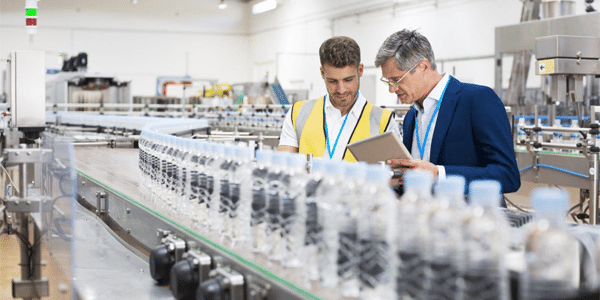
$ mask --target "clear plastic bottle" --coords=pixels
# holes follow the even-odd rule
[[[191,212],[192,228],[199,230],[201,227],[202,221],[200,217],[201,206],[205,206],[204,199],[201,195],[201,191],[200,186],[201,182],[201,178],[204,173],[204,163],[207,152],[208,143],[204,141],[198,141],[194,140],[193,154],[191,160],[191,165],[189,174],[189,193],[188,198],[191,203],[190,214]]]
[[[362,195],[362,188],[364,185],[366,169],[366,165],[357,163],[355,164],[346,164],[342,166],[345,180],[342,185],[338,187],[338,195],[329,199],[321,199],[331,205],[331,209],[325,217],[324,230],[327,232],[324,238],[326,243],[331,243],[327,250],[338,254],[335,262],[337,266],[336,275],[339,288],[345,297],[358,297],[360,286],[359,270],[360,256],[360,245],[358,239],[358,221],[360,210],[359,205]],[[330,274],[323,274],[324,278],[332,275]],[[338,164],[345,164],[341,162]]]
[[[280,152],[273,152],[271,160],[271,164],[268,175],[268,180],[266,218],[267,222],[266,230],[268,257],[271,262],[275,261],[279,262],[282,258],[282,225],[281,202],[287,191],[290,179],[285,172],[285,168],[287,167],[287,159],[288,153]]]
[[[465,210],[464,193],[465,179],[461,176],[447,176],[445,180],[439,180],[435,187],[435,196],[438,207],[432,211],[429,220],[429,233],[427,237],[426,261],[429,269],[429,287],[427,299],[462,299],[462,282],[463,268],[462,259],[464,243],[462,235],[462,226]]]
[[[326,162],[327,173],[317,192],[318,210],[318,215],[319,223],[323,225],[321,243],[319,246],[319,273],[321,282],[324,286],[331,287],[336,287],[339,281],[338,270],[338,253],[340,246],[340,239],[338,235],[338,226],[336,221],[338,212],[336,205],[337,199],[341,197],[341,193],[342,185],[346,182],[350,182],[344,176],[344,164],[340,162]]]
[[[229,223],[225,226],[229,228],[228,235],[231,240],[231,249],[235,248],[237,244],[241,244],[236,248],[242,251],[247,251],[251,233],[252,192],[253,182],[254,179],[252,173],[255,167],[254,161],[254,152],[252,148],[244,147],[237,147],[236,150],[238,161],[231,170],[233,175],[230,179],[230,185],[231,205],[228,216]]]
[[[215,189],[211,200],[217,205],[211,206],[211,212],[213,223],[212,229],[217,235],[221,243],[224,241],[228,228],[224,228],[224,222],[226,218],[228,218],[229,211],[232,205],[230,191],[230,180],[233,174],[231,170],[234,165],[238,163],[236,157],[235,146],[226,145],[224,148],[223,154],[213,167],[214,172],[213,173],[215,185]]]
[[[191,151],[190,148],[191,144],[189,139],[180,138],[179,141],[180,150],[176,159],[177,166],[176,183],[177,207],[177,214],[183,217],[183,223],[187,226],[189,225],[190,211],[190,205],[189,201],[187,197],[185,197],[185,192],[188,187],[189,183],[188,173],[190,168]]]
[[[282,265],[289,268],[300,268],[304,265],[306,226],[306,189],[309,178],[306,169],[306,159],[304,154],[290,154],[288,157],[286,175],[289,180],[284,195],[280,204],[282,237]]]
[[[501,188],[499,182],[488,180],[471,181],[469,190],[470,204],[470,211],[463,227],[465,251],[464,256],[465,268],[464,279],[465,285],[464,300],[509,300],[509,292],[508,272],[505,265],[505,256],[508,252],[508,238],[510,228],[505,214],[498,209],[501,198]]]
[[[396,292],[399,299],[426,299],[426,294],[428,281],[426,281],[427,267],[424,254],[427,244],[429,210],[432,206],[433,199],[431,194],[433,182],[433,175],[431,172],[422,170],[409,170],[404,173],[403,179],[404,181],[404,192],[398,205],[398,215],[396,225],[396,242],[393,244],[397,247],[396,264]]]
[[[322,159],[314,160],[312,166],[312,171],[306,186],[306,235],[305,239],[306,251],[305,249],[306,264],[304,277],[306,282],[315,281],[319,280],[319,260],[318,262],[320,247],[322,240],[322,232],[323,228],[322,223],[319,222],[319,215],[320,215],[318,207],[319,203],[318,192],[321,188],[321,184],[325,181],[328,160]]]
[[[167,187],[166,189],[168,174],[168,161],[170,158],[170,153],[168,153],[172,151],[169,140],[167,136],[163,134],[161,137],[162,141],[162,145],[161,150],[159,154],[160,164],[160,172],[159,179],[156,184],[155,187],[156,194],[160,204],[161,209],[166,210],[168,209],[169,205],[166,193]]]
[[[562,144],[563,142],[563,133],[558,131],[554,131],[553,134],[551,142],[554,144]],[[560,119],[555,119],[554,122],[553,128],[561,128],[562,130],[562,127]],[[554,148],[553,151],[556,152],[562,152],[562,149],[558,148]]]
[[[521,299],[568,299],[576,296],[580,278],[580,273],[578,260],[579,254],[579,247],[577,241],[568,233],[565,217],[568,205],[568,195],[565,191],[555,188],[540,188],[532,191],[531,198],[532,205],[536,213],[534,222],[529,224],[526,235],[525,248],[526,268],[521,285]]]
[[[251,218],[250,222],[251,230],[251,246],[253,252],[264,253],[267,251],[267,213],[269,174],[269,169],[271,165],[271,159],[274,152],[270,150],[260,150],[256,152],[257,162],[256,166],[252,171],[252,187]]]
[[[525,118],[519,118],[517,129],[517,142],[519,143],[523,142],[527,140],[527,135],[525,131],[521,129],[522,127],[526,125],[525,120]],[[526,146],[524,145],[519,145],[515,147],[519,150],[526,150]]]
[[[366,170],[366,182],[359,205],[358,230],[358,237],[360,248],[359,276],[361,285],[360,294],[360,299],[387,300],[396,299],[394,278],[393,261],[394,251],[392,246],[395,234],[396,209],[397,199],[389,186],[390,178],[390,171],[389,166],[369,165]]]
[[[205,229],[209,229],[209,233],[214,230],[214,224],[217,214],[219,205],[218,200],[218,194],[219,190],[217,186],[219,182],[216,177],[222,160],[223,160],[224,146],[223,144],[213,142],[209,145],[210,149],[205,159],[203,177],[201,177],[200,190],[204,201],[200,204],[200,218]],[[208,237],[216,238],[216,234]]]

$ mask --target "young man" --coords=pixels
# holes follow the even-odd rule
[[[360,49],[357,43],[351,38],[341,36],[328,39],[321,46],[319,52],[321,64],[320,70],[327,89],[327,94],[316,100],[307,100],[296,102],[286,116],[280,139],[278,150],[291,152],[310,153],[315,157],[326,157],[337,160],[356,161],[355,157],[345,148],[348,144],[389,131],[394,131],[400,136],[399,129],[394,120],[394,114],[367,101],[359,92],[360,80],[364,67],[360,60]]]
[[[389,36],[380,48],[375,61],[375,65],[382,68],[382,81],[388,85],[390,93],[395,93],[401,102],[407,104],[414,104],[403,120],[403,141],[415,159],[392,159],[387,162],[394,168],[414,168],[427,170],[443,178],[447,175],[455,174],[464,176],[468,182],[478,179],[492,179],[501,182],[503,193],[516,192],[520,186],[520,176],[515,157],[510,125],[503,104],[493,90],[487,87],[461,82],[447,74],[439,74],[436,70],[435,58],[431,46],[426,37],[417,32],[404,29]]]

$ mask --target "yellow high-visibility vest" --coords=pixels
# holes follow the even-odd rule
[[[292,108],[292,123],[297,135],[300,153],[310,153],[315,157],[320,157],[324,156],[326,146],[325,133],[323,121],[323,111],[325,96],[315,100],[304,100],[295,103]],[[388,126],[395,126],[392,112],[375,105],[367,101],[363,107],[358,121],[347,144],[353,143],[385,132]],[[356,162],[355,158],[346,148],[343,159],[350,162]]]

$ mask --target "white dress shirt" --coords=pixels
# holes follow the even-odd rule
[[[356,125],[365,104],[367,101],[360,92],[356,101],[348,114],[348,118],[343,128],[341,128],[346,116],[342,116],[340,111],[332,105],[328,94],[325,103],[325,113],[327,124],[329,144],[333,153],[332,160],[342,160],[347,144]],[[293,127],[291,114],[292,110],[290,109],[285,118],[279,143],[280,146],[284,145],[299,148],[299,142],[295,131]],[[387,131],[394,131],[400,136],[399,128],[393,119],[388,126]],[[330,157],[326,145],[325,150],[324,157]],[[338,133],[340,136],[337,145],[333,150]],[[340,129],[342,130],[340,135]]]
[[[426,161],[430,161],[431,143],[437,121],[437,117],[439,116],[439,109],[435,117],[433,114],[445,88],[450,79],[450,75],[444,74],[442,78],[426,98],[423,103],[423,108],[415,102],[413,106],[417,109],[416,117],[417,121],[415,125],[415,131],[413,135],[413,139],[411,151],[411,154],[414,159],[420,159]],[[431,121],[431,127],[425,145],[423,157],[421,159],[417,138],[416,127],[418,124],[419,134],[419,140],[423,143],[430,121]],[[439,178],[445,178],[445,168],[442,166],[438,166]]]

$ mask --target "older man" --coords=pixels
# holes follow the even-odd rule
[[[427,170],[440,177],[452,174],[463,175],[469,181],[480,179],[493,179],[501,182],[503,193],[514,192],[520,188],[520,176],[515,157],[510,125],[503,104],[493,90],[487,87],[461,82],[449,75],[438,73],[432,48],[427,38],[417,32],[406,29],[395,33],[388,37],[380,48],[376,57],[375,65],[382,68],[383,82],[389,86],[390,93],[395,93],[402,103],[414,105],[406,115],[403,125],[403,142],[412,154],[413,159],[392,159],[387,162],[394,168],[413,168]]]

